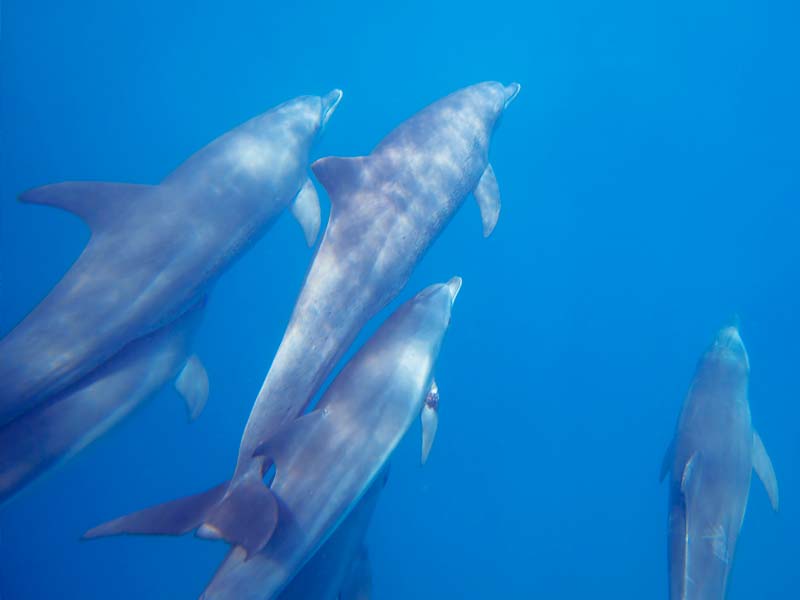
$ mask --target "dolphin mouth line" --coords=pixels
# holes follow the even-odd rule
[[[325,126],[341,101],[343,94],[342,90],[338,89],[334,89],[324,96],[322,100],[321,127]]]
[[[514,82],[505,87],[506,98],[504,105],[504,109],[508,108],[508,106],[512,103],[519,93],[521,89],[521,84]]]
[[[458,276],[455,276],[448,281],[445,285],[448,287],[451,298],[451,304],[454,303],[457,296],[461,288],[462,284],[462,278]]]

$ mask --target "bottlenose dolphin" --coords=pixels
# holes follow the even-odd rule
[[[80,216],[91,229],[91,239],[82,254],[48,296],[13,330],[0,343],[0,425],[8,421],[82,378],[131,342],[173,321],[203,296],[218,276],[272,224],[290,203],[310,245],[316,237],[320,222],[318,198],[306,171],[310,147],[340,101],[341,91],[335,90],[323,97],[306,96],[293,99],[243,124],[198,151],[158,185],[87,182],[68,182],[40,187],[20,195],[23,202],[56,206]]]
[[[194,419],[202,409],[208,394],[208,381],[196,357],[190,355],[190,342],[201,319],[205,298],[164,328],[134,341],[94,371],[48,401],[39,405],[0,428],[0,503],[4,502],[46,471],[74,455],[125,417],[156,392],[167,382],[177,377],[176,388],[186,397],[190,420]]]
[[[674,600],[722,600],[724,596],[738,536],[744,518],[750,487],[751,474],[754,469],[766,488],[773,508],[777,511],[779,502],[778,487],[772,464],[759,436],[752,428],[748,394],[749,360],[737,327],[729,326],[720,330],[715,341],[700,361],[680,415],[673,441],[665,456],[661,472],[662,479],[670,472],[668,543],[670,598]]]
[[[358,503],[319,549],[278,596],[279,600],[359,600],[368,600],[371,590],[371,571],[367,551],[363,543],[364,538],[380,492],[385,487],[386,475],[377,477]]]
[[[230,552],[203,595],[204,600],[273,598],[281,591],[355,507],[385,467],[393,451],[420,411],[433,384],[433,369],[445,333],[449,325],[452,306],[462,281],[457,276],[447,283],[430,286],[400,307],[347,363],[313,411],[288,424],[257,449],[257,454],[276,469],[271,488],[261,485],[275,508],[253,516],[250,506],[240,505],[240,515],[231,515],[231,519],[262,518],[253,525],[259,528],[269,518],[267,543],[260,549],[237,544]],[[127,533],[183,533],[194,527],[187,515],[199,505],[217,501],[225,484],[200,495],[163,504],[108,522],[85,533],[90,538]],[[207,522],[197,532],[204,537],[220,537]]]
[[[207,504],[212,498],[203,494],[203,502],[193,504],[197,524],[203,522],[229,542],[245,546],[251,554],[261,548],[271,534],[271,521],[262,515],[275,510],[263,487],[264,459],[253,452],[277,430],[300,415],[364,325],[402,290],[418,261],[472,191],[480,207],[485,237],[491,234],[501,210],[498,185],[488,157],[490,139],[499,118],[518,93],[521,86],[486,82],[457,91],[409,118],[380,142],[369,156],[352,158],[327,157],[314,163],[311,168],[330,195],[332,213],[282,341],[254,405],[243,434],[236,469],[223,497],[213,507]],[[429,418],[425,430],[435,433]],[[246,505],[252,512],[245,517]]]

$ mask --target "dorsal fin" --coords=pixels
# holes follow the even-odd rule
[[[157,186],[120,183],[112,183],[84,181],[86,182],[65,182],[43,186],[26,191],[18,197],[21,202],[52,206],[72,213],[80,217],[94,232],[106,226],[111,215],[120,214],[120,203],[132,201],[152,192]]]
[[[332,156],[317,160],[310,167],[318,180],[328,193],[332,205],[337,206],[346,202],[347,196],[360,187],[364,173],[363,166],[368,157],[338,157]]]

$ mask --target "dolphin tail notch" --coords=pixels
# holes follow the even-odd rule
[[[84,540],[123,534],[152,535],[182,535],[196,529],[198,537],[209,539],[221,539],[244,548],[248,558],[263,548],[271,537],[277,524],[278,512],[277,499],[258,477],[246,477],[232,487],[226,482],[202,493],[161,504],[115,519],[91,529],[84,534]]]
[[[46,185],[23,192],[19,197],[20,202],[52,206],[72,213],[79,217],[95,232],[105,226],[114,219],[124,218],[125,211],[120,211],[120,204],[129,201],[134,202],[160,188],[156,186],[133,184],[84,181],[75,181]]]

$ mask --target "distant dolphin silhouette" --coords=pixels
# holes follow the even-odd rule
[[[377,503],[378,496],[385,484],[386,476],[378,476],[348,515],[278,596],[278,600],[334,599],[341,600],[369,600],[371,591],[371,569],[364,539],[371,518]]]
[[[235,599],[240,600],[274,598],[334,532],[379,477],[397,445],[422,409],[433,382],[433,370],[445,332],[449,326],[452,306],[462,282],[457,276],[447,283],[430,286],[396,310],[339,373],[314,410],[291,423],[256,450],[276,469],[271,489],[262,484],[263,496],[270,497],[271,507],[262,502],[264,512],[253,516],[251,506],[239,505],[240,515],[227,513],[233,521],[248,515],[255,530],[267,523],[269,531],[266,545],[257,551],[245,545],[234,547],[203,594],[205,600]],[[163,504],[108,522],[85,533],[86,539],[121,534],[184,533],[192,528],[191,514],[200,505],[217,501],[224,492],[224,484],[203,494]],[[205,537],[219,536],[207,522],[197,533]]]
[[[661,479],[671,472],[669,500],[669,566],[670,598],[674,600],[720,600],[724,598],[737,540],[745,513],[750,487],[751,474],[754,469],[765,486],[774,509],[778,509],[779,498],[776,477],[769,457],[758,435],[752,428],[748,394],[749,360],[737,328],[729,325],[719,332],[714,343],[701,359],[680,416],[673,441],[664,458]]]
[[[310,147],[338,104],[342,93],[336,89],[324,97],[306,96],[293,99],[243,124],[197,152],[157,186],[91,182],[68,182],[41,187],[22,194],[21,201],[58,207],[80,216],[91,228],[92,236],[82,255],[49,294],[0,344],[0,426],[84,377],[131,342],[156,331],[180,316],[206,293],[216,278],[273,223],[288,205],[301,223],[309,245],[315,239],[321,219],[316,192],[306,173]]]

